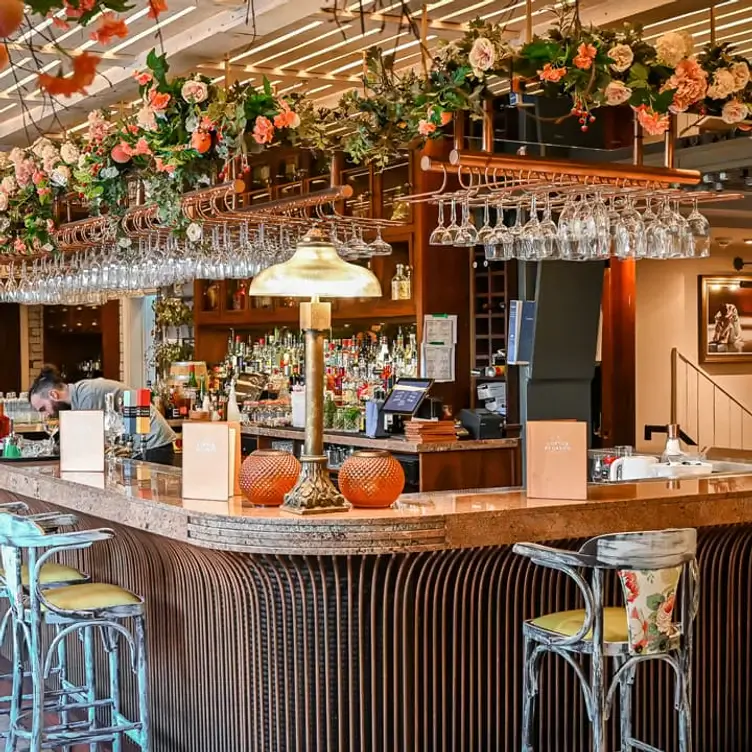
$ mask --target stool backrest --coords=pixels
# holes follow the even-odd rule
[[[694,602],[694,567],[697,545],[696,529],[670,529],[666,530],[607,535],[592,539],[582,547],[581,553],[593,556],[596,568],[616,569],[622,587],[627,614],[630,652],[634,654],[659,653],[667,650],[676,631],[675,609],[677,592],[681,576],[685,574],[684,613],[681,622],[684,627]]]
[[[31,519],[18,515],[5,512],[0,515],[0,545],[4,545],[14,547],[24,547],[29,545],[33,541],[40,541],[46,535],[45,530]]]

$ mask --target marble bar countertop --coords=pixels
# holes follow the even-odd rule
[[[226,502],[182,500],[180,470],[135,461],[119,461],[110,474],[62,474],[54,463],[0,463],[0,500],[22,497],[44,501],[74,512],[91,515],[104,521],[134,528],[211,549],[252,553],[323,555],[366,555],[507,545],[520,541],[539,541],[591,536],[611,532],[688,526],[698,527],[752,522],[752,474],[592,486],[586,501],[528,499],[523,491],[502,489],[403,495],[393,509],[353,511],[300,517],[272,508],[258,508],[238,496]]]
[[[511,438],[418,443],[396,436],[380,439],[370,438],[360,433],[331,432],[324,431],[324,443],[372,449],[381,449],[396,453],[411,454],[498,449],[503,448],[515,448],[519,446],[519,438]],[[241,432],[245,435],[285,440],[304,440],[304,429],[288,427],[275,428],[255,425],[242,426]]]

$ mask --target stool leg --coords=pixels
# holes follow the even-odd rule
[[[94,662],[94,641],[92,631],[93,627],[83,627],[84,662],[85,664],[85,679],[87,691],[87,703],[93,703],[96,701],[96,692]],[[89,729],[93,729],[97,727],[96,713],[96,708],[92,705],[87,710]],[[97,744],[92,742],[89,746],[91,752],[97,752]]]
[[[111,726],[115,727],[119,725],[121,709],[120,702],[120,686],[118,633],[112,629],[107,629],[106,641],[108,649],[110,692],[111,708]],[[117,734],[113,740],[112,745],[112,752],[121,752],[122,748],[122,735]]]
[[[630,739],[633,739],[632,716],[632,688],[635,676],[635,668],[625,670],[620,679],[620,716],[621,752],[630,752],[634,749]],[[627,659],[617,661],[617,667],[625,662]]]
[[[134,617],[135,627],[136,645],[138,650],[137,667],[138,700],[139,720],[141,724],[140,745],[142,752],[150,752],[151,747],[150,730],[150,722],[148,702],[148,660],[144,616]]]
[[[590,693],[591,703],[591,721],[593,741],[593,752],[606,752],[605,694],[603,684],[603,656],[596,649],[592,655],[590,687],[585,689]]]
[[[20,638],[18,625],[13,620],[11,624],[12,640],[12,687],[10,695],[9,724],[5,748],[6,752],[14,752],[16,747],[15,728],[19,718],[23,691],[24,667],[22,653],[22,642]]]
[[[522,739],[522,752],[534,752],[531,740],[535,706],[535,699],[537,692],[537,679],[534,674],[536,670],[536,660],[533,652],[536,645],[526,633],[524,639],[523,688],[523,716]]]
[[[688,679],[686,674],[682,672],[680,681],[681,685],[680,691],[681,693],[680,703],[678,708],[679,714],[679,752],[692,752],[692,733],[691,710],[689,695]]]
[[[60,687],[62,693],[59,697],[59,702],[64,706],[68,705],[70,701],[69,695],[64,691],[68,683],[67,660],[67,650],[66,639],[62,639],[58,644],[57,650],[58,654],[58,675]],[[64,709],[60,713],[61,724],[67,727],[69,720],[69,711]],[[71,746],[63,746],[63,752],[70,752]],[[61,627],[58,626],[56,630],[59,634]]]

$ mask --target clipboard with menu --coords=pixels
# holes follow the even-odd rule
[[[212,501],[227,501],[230,497],[240,494],[239,475],[241,460],[240,435],[240,424],[235,422],[220,422],[190,421],[183,424],[183,448],[182,497],[188,499],[198,499]]]

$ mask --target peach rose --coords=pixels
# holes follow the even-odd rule
[[[656,42],[656,49],[658,60],[671,68],[675,68],[682,59],[689,57],[693,54],[694,48],[694,42],[692,36],[685,31],[672,31],[660,36]]]
[[[149,92],[148,99],[150,105],[156,112],[164,111],[169,104],[171,98],[169,94],[159,92],[155,89],[151,89]]]
[[[579,45],[577,52],[578,53],[573,60],[573,64],[577,67],[583,70],[589,70],[592,66],[594,59],[598,53],[595,45],[583,43]]]
[[[665,83],[661,90],[675,90],[674,98],[670,109],[676,113],[685,111],[692,105],[704,98],[708,90],[707,81],[707,72],[703,70],[697,61],[692,58],[686,58],[678,63],[674,73]]]
[[[736,82],[735,77],[731,70],[727,68],[719,68],[714,73],[711,85],[707,88],[707,96],[713,99],[724,99],[731,95],[736,89]]]
[[[655,136],[663,135],[666,131],[669,125],[669,119],[668,115],[658,113],[645,105],[636,108],[637,119],[642,128],[648,135]]]
[[[567,67],[553,67],[551,63],[546,63],[542,70],[537,70],[540,80],[555,83],[559,82],[567,73]]]
[[[181,87],[181,97],[187,102],[193,104],[199,104],[205,101],[208,97],[208,88],[207,84],[201,81],[193,80],[189,80]]]
[[[280,102],[281,110],[274,118],[274,126],[279,129],[282,128],[297,128],[300,124],[300,118],[298,114],[292,111],[287,103],[284,100]]]
[[[262,116],[258,116],[255,121],[253,132],[253,139],[259,144],[270,143],[274,137],[274,124],[267,118]]]
[[[424,119],[420,119],[418,127],[418,131],[421,136],[427,137],[434,133],[437,129],[437,126],[433,123]]]

